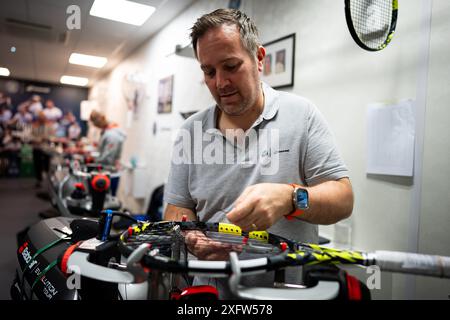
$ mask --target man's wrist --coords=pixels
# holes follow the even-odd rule
[[[292,220],[296,217],[298,217],[304,214],[304,209],[298,207],[297,204],[297,189],[302,189],[307,193],[306,189],[301,186],[302,185],[292,184],[288,184],[291,188],[291,199],[292,209],[289,213],[284,216],[287,220]]]

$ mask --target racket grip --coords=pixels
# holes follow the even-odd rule
[[[376,265],[378,265],[381,270],[404,273],[422,275],[445,278],[450,278],[450,257],[434,255],[430,255],[410,253],[390,251],[376,251],[375,254]]]

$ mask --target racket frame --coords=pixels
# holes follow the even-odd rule
[[[398,14],[398,0],[392,0],[392,13],[390,25],[388,33],[386,38],[384,42],[380,46],[376,48],[372,48],[366,45],[359,37],[354,27],[352,18],[351,13],[351,0],[345,0],[345,13],[347,25],[349,29],[351,35],[353,39],[362,49],[373,52],[382,50],[390,43],[394,35],[396,27]]]

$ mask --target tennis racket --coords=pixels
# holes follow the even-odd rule
[[[185,222],[164,221],[142,223],[129,228],[126,232],[122,233],[118,242],[119,249],[125,257],[129,257],[133,252],[145,250],[140,261],[144,267],[174,273],[185,273],[189,275],[207,275],[213,277],[226,277],[233,273],[229,259],[223,259],[218,261],[190,259],[188,253],[182,258],[173,259],[173,248],[182,248],[187,249],[186,236],[189,232],[200,232],[206,236],[207,240],[204,244],[205,248],[212,244],[208,241],[225,245],[228,250],[238,252],[239,256],[238,266],[242,275],[260,273],[292,266],[319,264],[354,264],[364,266],[378,265],[381,270],[404,273],[450,278],[450,257],[416,254],[388,251],[378,251],[370,253],[348,250],[339,250],[313,244],[299,243],[264,231],[244,232],[237,226],[223,223]]]
[[[357,44],[362,48],[369,51],[378,51],[384,49],[391,41],[394,35],[398,14],[398,0],[345,0],[345,12],[347,24],[352,37]]]

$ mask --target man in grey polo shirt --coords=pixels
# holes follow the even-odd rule
[[[315,106],[306,99],[292,94],[276,91],[260,81],[259,74],[262,70],[266,50],[260,44],[256,27],[246,15],[236,10],[219,9],[198,19],[192,29],[191,38],[196,57],[200,63],[206,83],[217,104],[190,117],[184,124],[175,142],[169,179],[165,189],[166,220],[180,220],[184,214],[188,219],[211,222],[226,221],[239,225],[244,231],[265,230],[289,238],[305,242],[318,242],[318,224],[332,224],[351,215],[353,204],[353,194],[347,170],[335,146],[333,137],[325,121]],[[187,235],[190,251],[200,259],[218,260],[227,258],[231,248],[210,240],[198,232]],[[308,208],[299,209],[293,199],[293,195],[299,189],[307,190],[309,201]],[[258,278],[246,279],[248,284],[269,285],[274,278],[266,275],[266,279]],[[225,292],[221,298],[230,297]]]

